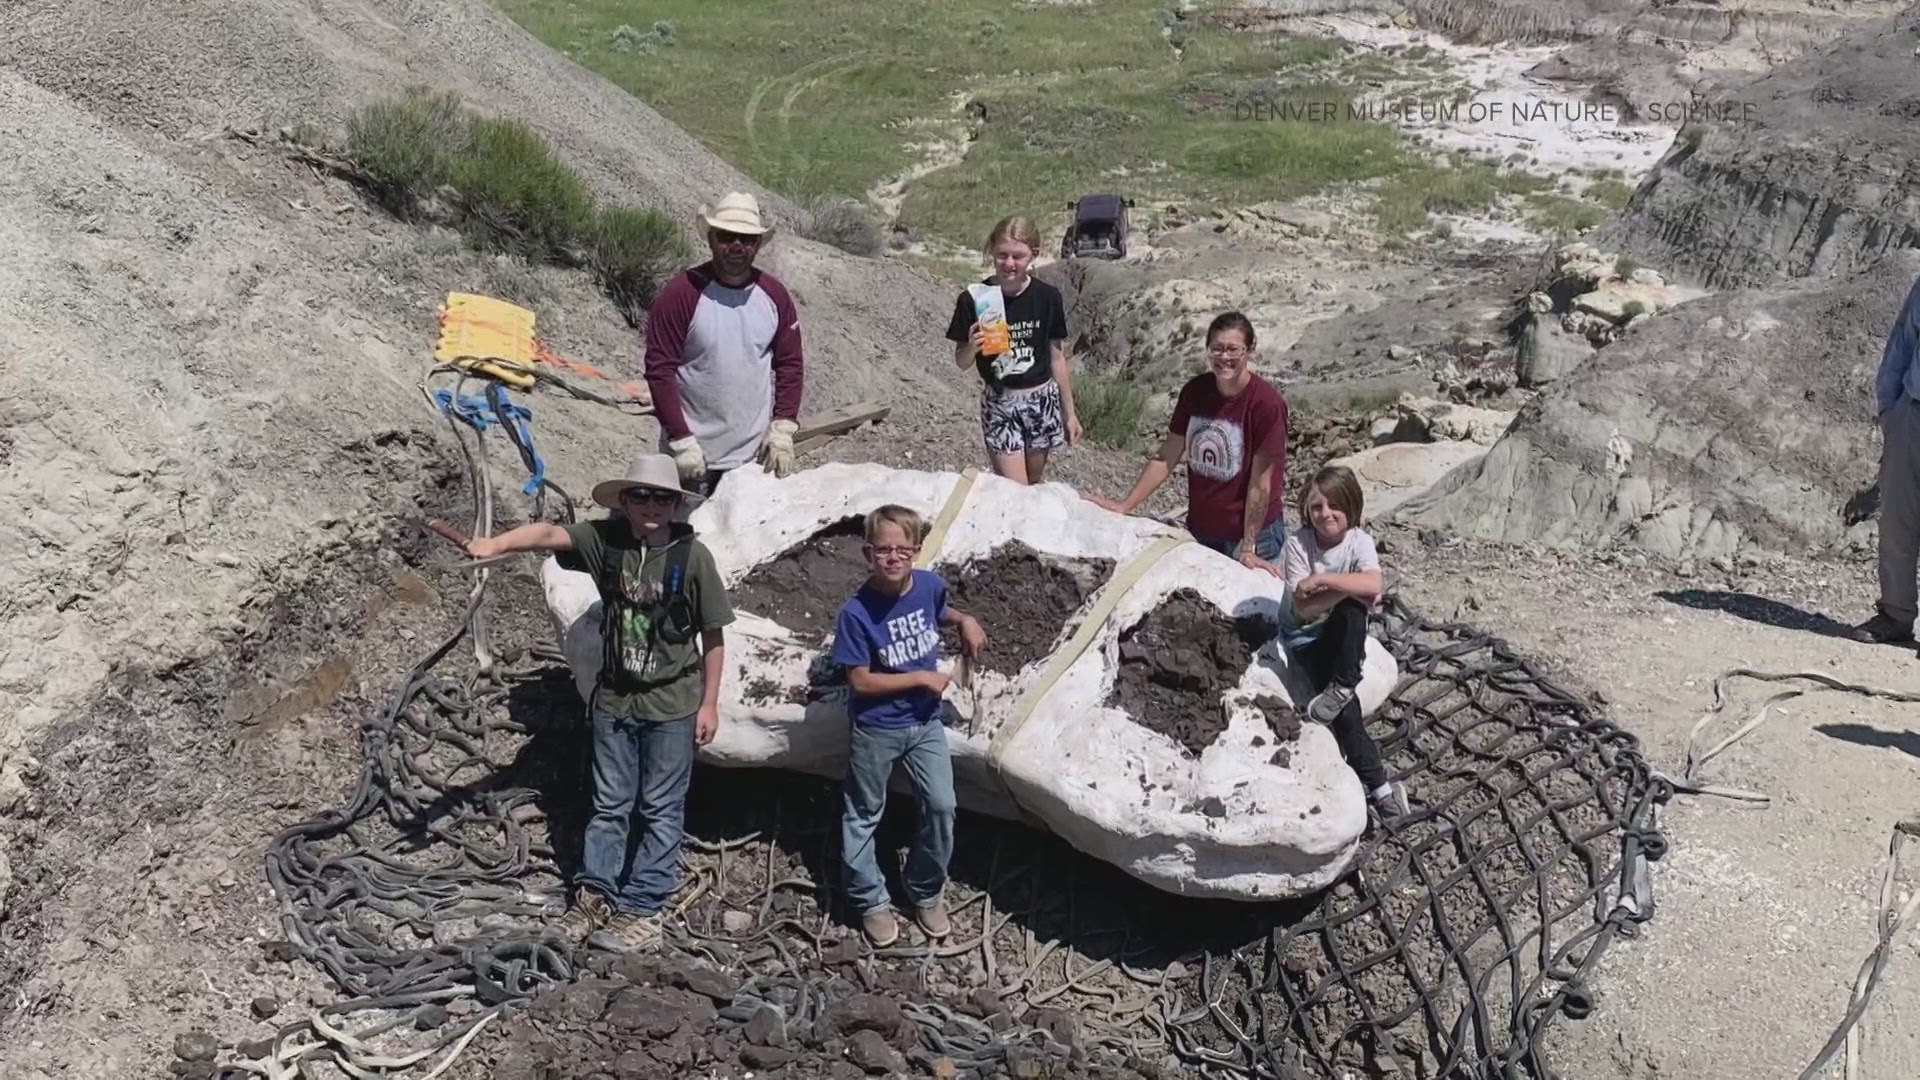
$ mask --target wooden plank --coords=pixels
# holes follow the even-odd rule
[[[795,432],[795,453],[802,453],[824,446],[836,436],[853,430],[866,423],[884,420],[890,413],[890,406],[868,401],[843,407],[811,419]]]
[[[871,401],[865,401],[846,406],[809,420],[801,425],[795,433],[796,443],[804,439],[841,434],[868,422],[882,420],[890,413],[890,406]]]

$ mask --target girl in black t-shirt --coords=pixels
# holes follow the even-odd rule
[[[1010,346],[996,355],[983,355],[985,332],[977,320],[973,297],[965,290],[959,295],[946,337],[956,343],[955,364],[963,369],[974,365],[984,382],[981,412],[985,444],[997,474],[1025,483],[1040,483],[1050,450],[1064,443],[1077,446],[1082,434],[1074,405],[1065,341],[1067,334],[1063,300],[1059,290],[1027,273],[1039,247],[1039,231],[1031,220],[1021,215],[1003,218],[991,231],[986,246],[996,271],[982,283],[999,285],[1005,300]]]

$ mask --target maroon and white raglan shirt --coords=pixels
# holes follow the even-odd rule
[[[709,262],[675,275],[659,293],[649,311],[646,331],[644,369],[655,412],[667,440],[696,436],[711,470],[724,470],[742,465],[756,457],[772,419],[797,419],[803,388],[803,362],[798,313],[784,285],[774,275],[755,268],[748,284],[735,289],[716,280]]]

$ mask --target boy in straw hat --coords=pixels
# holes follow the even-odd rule
[[[753,263],[771,233],[752,194],[733,191],[699,213],[711,259],[674,276],[662,289],[649,310],[645,346],[645,374],[664,440],[685,485],[708,495],[726,472],[757,457],[773,475],[783,477],[793,471],[793,441],[805,378],[798,313],[783,283]]]
[[[734,617],[712,556],[676,514],[700,499],[683,489],[673,460],[661,454],[636,457],[622,477],[595,485],[594,502],[618,512],[606,519],[563,526],[541,522],[522,525],[496,537],[470,540],[467,550],[477,558],[529,551],[555,552],[562,567],[594,575],[602,597],[603,665],[588,708],[591,718],[593,810],[587,825],[574,899],[558,926],[570,937],[590,936],[593,945],[625,951],[655,945],[661,933],[659,912],[678,888],[684,811],[696,746],[708,744],[717,730],[719,688],[724,662],[723,629]],[[630,822],[638,816],[640,837],[630,862],[627,857]]]

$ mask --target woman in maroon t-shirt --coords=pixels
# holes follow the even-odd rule
[[[1179,393],[1166,438],[1125,499],[1113,500],[1090,494],[1089,500],[1116,512],[1129,513],[1146,501],[1184,457],[1188,463],[1188,529],[1200,543],[1253,567],[1281,575],[1274,563],[1284,544],[1284,476],[1289,408],[1277,390],[1248,367],[1256,339],[1251,323],[1237,311],[1216,316],[1207,331],[1209,371],[1189,379]]]

